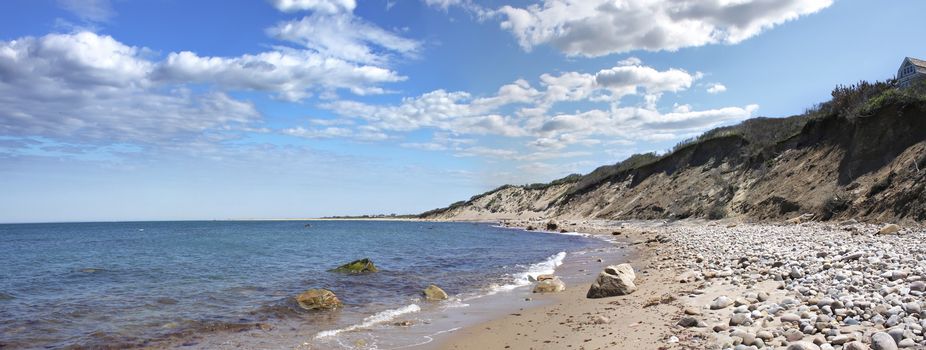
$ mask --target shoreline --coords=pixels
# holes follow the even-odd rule
[[[277,320],[268,324],[236,331],[207,334],[190,339],[180,339],[152,346],[152,348],[177,348],[204,349],[220,347],[241,347],[258,346],[267,348],[282,347],[305,349],[359,349],[378,348],[401,349],[433,349],[449,336],[460,330],[525,310],[544,306],[553,303],[551,294],[546,296],[531,293],[533,287],[526,277],[555,272],[559,274],[565,269],[570,269],[581,278],[604,267],[596,261],[600,257],[624,254],[627,250],[586,234],[523,230],[513,227],[503,227],[492,221],[487,221],[503,231],[516,230],[523,234],[554,235],[577,235],[589,240],[588,246],[577,250],[551,250],[551,256],[544,260],[525,262],[509,276],[515,279],[508,284],[493,285],[452,295],[450,299],[439,302],[428,302],[424,300],[409,300],[406,304],[394,305],[372,312],[356,322],[340,326],[309,331],[302,328],[299,320]],[[335,313],[330,316],[336,319],[340,315]],[[474,221],[452,223],[477,223]],[[563,276],[568,280],[576,277]],[[543,266],[553,265],[548,269]]]
[[[636,284],[640,289],[630,295],[597,299],[588,299],[584,296],[602,268],[586,271],[581,275],[571,275],[558,269],[555,274],[564,278],[567,290],[557,293],[545,294],[541,296],[549,303],[525,309],[518,313],[491,320],[450,333],[435,343],[435,349],[548,349],[581,348],[585,349],[638,347],[656,344],[660,339],[658,332],[641,332],[617,341],[611,339],[615,330],[630,326],[634,329],[658,328],[671,312],[669,306],[659,304],[651,306],[653,311],[642,314],[636,312],[642,305],[632,302],[642,295],[653,296],[663,292],[665,283],[672,279],[667,273],[647,268],[654,251],[646,244],[639,244],[651,238],[645,229],[662,223],[653,221],[635,221],[631,222],[599,221],[590,223],[586,220],[573,222],[567,220],[560,223],[564,227],[593,239],[604,239],[622,251],[622,255],[602,262],[603,266],[630,263],[637,274]],[[514,221],[510,223],[523,230],[526,226],[540,227],[548,221]],[[607,323],[603,323],[597,316],[607,317]],[[621,235],[612,235],[617,230]]]
[[[637,274],[637,291],[628,295],[589,300],[584,296],[595,276],[567,286],[566,291],[552,295],[553,303],[455,331],[434,345],[440,349],[728,349],[784,348],[821,350],[834,349],[868,349],[876,343],[902,348],[926,348],[923,330],[926,326],[926,253],[919,247],[926,238],[926,233],[921,226],[903,228],[898,233],[880,234],[881,226],[855,222],[782,224],[692,220],[669,223],[648,221],[618,222],[584,222],[593,234],[606,234],[611,230],[620,230],[628,243],[628,261],[613,261],[608,264],[631,263]],[[537,226],[543,222],[518,222]]]

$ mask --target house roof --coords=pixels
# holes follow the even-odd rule
[[[906,60],[910,61],[911,63],[912,64],[918,67],[922,68],[926,68],[926,60],[921,60],[916,58],[910,57],[906,57]]]

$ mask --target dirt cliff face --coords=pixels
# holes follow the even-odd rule
[[[811,212],[818,220],[854,219],[872,221],[926,221],[926,103],[894,103],[884,105],[866,114],[847,117],[838,113],[810,115],[785,119],[765,119],[745,122],[738,130],[751,131],[722,133],[679,148],[670,154],[623,169],[618,166],[603,167],[590,174],[557,185],[524,187],[509,186],[477,196],[469,201],[423,214],[426,218],[471,220],[482,219],[490,220],[559,217],[570,218],[625,219],[676,219],[693,217],[713,219],[735,217],[750,221],[777,220]],[[765,127],[781,135],[761,135]]]

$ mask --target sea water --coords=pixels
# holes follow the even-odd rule
[[[236,334],[258,334],[264,347],[335,346],[367,348],[368,342],[344,343],[342,337],[418,312],[449,312],[473,298],[526,285],[528,274],[550,272],[568,254],[602,246],[600,241],[578,236],[505,229],[486,224],[385,221],[198,221],[194,222],[151,222],[12,224],[0,225],[0,348],[110,347],[115,348],[143,346],[167,347],[223,344],[223,338],[236,339]],[[292,297],[310,288],[329,288],[344,302],[343,309],[331,312],[311,312],[300,309]],[[381,271],[362,275],[344,275],[327,270],[359,258],[371,258]],[[433,282],[453,297],[437,307],[421,300],[421,290]]]

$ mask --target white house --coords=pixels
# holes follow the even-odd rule
[[[906,57],[898,70],[896,79],[900,87],[906,87],[911,85],[915,82],[921,80],[926,79],[926,61],[910,57]]]

